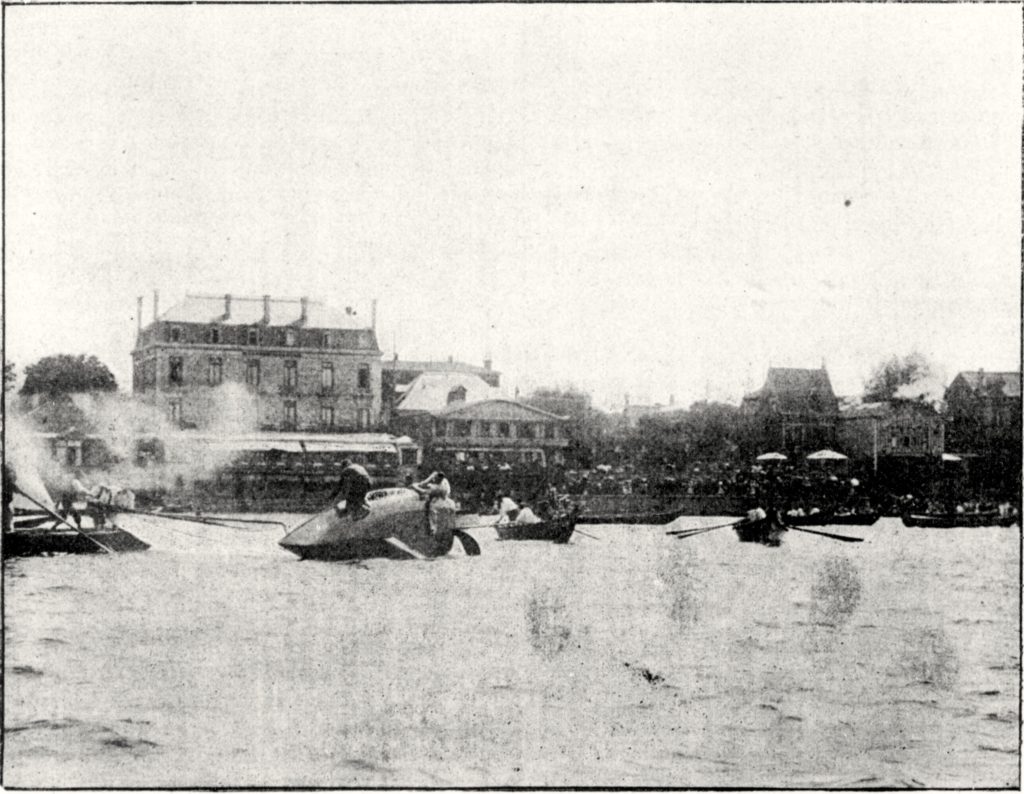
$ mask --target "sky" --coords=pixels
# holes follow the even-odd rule
[[[163,311],[189,293],[316,298],[366,314],[378,298],[378,337],[386,357],[482,360],[489,352],[509,388],[571,385],[590,390],[598,405],[716,399],[734,402],[762,383],[768,366],[827,367],[838,394],[857,394],[879,360],[919,350],[948,381],[961,369],[1017,370],[1021,353],[1021,6],[866,4],[780,5],[501,5],[459,6],[8,6],[5,10],[5,335],[7,359],[20,366],[58,352],[96,354],[129,388],[138,296],[147,296],[143,322],[151,321],[154,289]]]

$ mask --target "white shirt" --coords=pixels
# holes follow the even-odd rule
[[[524,507],[519,512],[514,523],[520,525],[541,523],[543,521],[528,507]]]

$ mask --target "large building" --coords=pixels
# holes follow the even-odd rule
[[[927,403],[914,400],[895,400],[843,406],[838,427],[838,447],[854,460],[870,461],[874,470],[884,469],[887,462],[892,463],[894,459],[932,461],[937,461],[944,451],[944,422],[938,411]]]
[[[140,325],[133,356],[133,391],[141,400],[160,407],[174,426],[204,430],[349,432],[376,429],[381,421],[381,355],[372,321],[368,323],[350,309],[334,310],[320,302],[303,298],[295,300],[226,296],[190,295],[160,315],[154,305],[154,321],[144,328]]]
[[[972,478],[978,485],[997,488],[1005,493],[1018,492],[1020,487],[1022,427],[1021,420],[1022,405],[1020,372],[989,372],[978,370],[960,372],[947,388],[945,394],[947,429],[946,447],[949,451],[964,457],[969,464]]]
[[[826,369],[769,368],[764,387],[743,397],[741,412],[745,417],[756,448],[796,454],[834,447],[837,441],[836,433],[839,415],[839,405]]]
[[[499,390],[474,373],[432,371],[422,373],[403,389],[392,423],[393,432],[408,434],[424,447],[424,456],[440,464],[446,461],[484,465],[510,463],[552,464],[564,462],[564,452],[569,443],[565,430],[565,418],[502,396]]]
[[[481,380],[487,385],[496,389],[500,387],[500,372],[493,369],[491,359],[485,359],[482,366],[457,361],[451,356],[445,361],[422,360],[418,361],[398,359],[397,355],[390,361],[385,362],[382,368],[382,411],[385,423],[391,425],[397,403],[403,399],[408,388],[420,375],[429,374],[448,376],[452,375],[471,376],[477,381]]]

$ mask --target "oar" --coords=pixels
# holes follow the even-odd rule
[[[221,524],[214,521],[208,520],[201,516],[190,517],[183,515],[178,515],[155,512],[145,511],[119,507],[112,505],[110,507],[111,512],[115,512],[153,517],[169,520],[185,521],[191,523],[199,523],[237,530],[237,527],[232,527],[226,524]]]
[[[106,553],[111,554],[115,553],[112,549],[94,538],[80,528],[75,526],[21,490],[15,487],[14,490],[42,509],[53,518],[82,535],[100,548]]]
[[[460,541],[467,556],[479,556],[481,552],[480,546],[474,538],[461,529],[453,529],[453,533]]]
[[[847,542],[863,542],[864,538],[840,535],[794,526],[786,525],[786,528],[790,530],[809,533]]]
[[[703,534],[719,529],[726,528],[721,526],[716,526],[703,529],[694,530],[686,534],[678,534],[673,537],[676,539],[684,539]]]
[[[739,519],[729,523],[707,527],[700,527],[677,530],[666,531],[665,534],[670,535],[680,535],[684,536],[694,532],[707,531],[712,529],[716,529],[734,526],[747,519]]]
[[[587,533],[574,527],[574,532],[582,535],[591,539],[600,540],[600,538]]]

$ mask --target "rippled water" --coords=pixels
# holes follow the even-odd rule
[[[502,542],[480,531],[483,555],[422,562],[371,561],[361,564],[301,562],[275,546],[280,530],[234,533],[226,543],[196,541],[203,553],[151,550],[143,554],[18,560],[5,564],[5,784],[9,786],[444,786],[448,785],[855,786],[1001,787],[1019,785],[1019,529],[920,530],[884,519],[873,527],[836,529],[869,538],[855,545],[790,532],[780,549],[738,543],[728,528],[678,542],[656,528],[588,527],[568,545]],[[714,519],[681,519],[675,526],[715,524]]]

